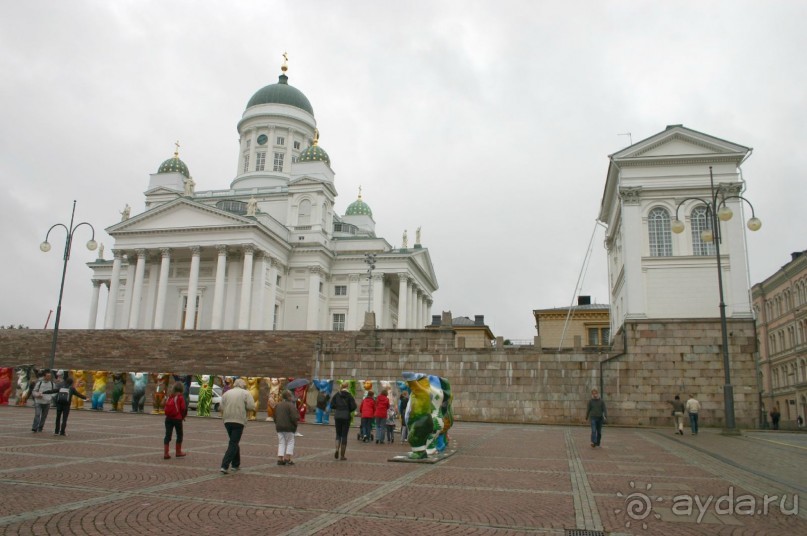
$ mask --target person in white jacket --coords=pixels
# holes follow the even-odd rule
[[[48,415],[51,404],[52,394],[45,394],[46,391],[55,391],[56,385],[52,380],[51,371],[45,369],[43,377],[36,381],[32,394],[34,399],[35,415],[32,427],[32,432],[42,432],[45,423]]]
[[[227,475],[232,465],[232,471],[238,471],[240,467],[240,440],[247,421],[247,411],[255,411],[255,403],[253,397],[246,389],[246,382],[240,378],[235,380],[233,388],[227,391],[222,397],[220,406],[223,420],[229,438],[228,447],[221,464],[220,472]]]

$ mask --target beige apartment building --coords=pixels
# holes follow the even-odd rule
[[[589,296],[579,296],[577,306],[533,310],[537,334],[540,338],[542,348],[569,348],[578,346],[575,342],[575,337],[579,337],[580,342],[579,346],[594,348],[599,347],[607,347],[610,343],[610,306],[605,304],[592,304]]]
[[[793,259],[764,281],[752,287],[753,307],[756,313],[759,348],[762,398],[766,418],[770,421],[769,412],[777,404],[781,415],[780,428],[797,428],[799,415],[804,420],[807,415],[807,251],[791,253]]]

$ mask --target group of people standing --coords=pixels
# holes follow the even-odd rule
[[[74,396],[87,401],[87,397],[78,392],[73,386],[73,378],[68,376],[66,378],[59,376],[54,382],[51,370],[45,370],[42,376],[35,383],[31,392],[34,399],[35,415],[32,425],[32,432],[42,432],[52,403],[56,408],[55,435],[65,436],[68,417],[70,412],[71,401]]]
[[[363,399],[359,409],[361,417],[361,430],[360,437],[363,442],[369,442],[375,437],[375,444],[384,444],[385,442],[394,443],[394,433],[396,420],[399,414],[399,410],[392,405],[388,395],[389,393],[387,389],[383,389],[376,398],[372,390],[367,392],[367,396]],[[373,426],[375,426],[375,436],[373,436]]]

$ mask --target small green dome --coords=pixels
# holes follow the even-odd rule
[[[372,217],[372,211],[370,207],[364,202],[359,198],[348,206],[345,214],[346,216],[365,215]]]
[[[330,166],[330,159],[326,151],[317,145],[312,145],[307,148],[299,155],[298,160],[299,162],[320,161],[326,162]]]
[[[168,159],[163,162],[159,167],[157,173],[173,173],[178,172],[188,178],[190,177],[190,174],[188,168],[184,162],[180,160],[177,154],[175,153],[174,157]]]
[[[306,96],[301,91],[287,84],[288,78],[285,74],[280,74],[278,83],[266,86],[259,90],[252,96],[247,105],[247,109],[254,106],[273,103],[293,106],[308,112],[313,116],[314,114],[312,106]]]

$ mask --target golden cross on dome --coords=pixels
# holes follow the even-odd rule
[[[281,69],[284,73],[288,70],[288,54],[289,53],[285,52],[281,55],[284,59]]]
[[[318,144],[319,137],[319,133],[318,129],[315,128],[315,130],[313,140],[313,146],[317,146]]]
[[[175,143],[175,150],[174,157],[177,158],[178,158],[178,153],[180,145],[178,139]]]
[[[360,184],[359,188],[358,199],[361,200],[362,196],[362,188]]]

